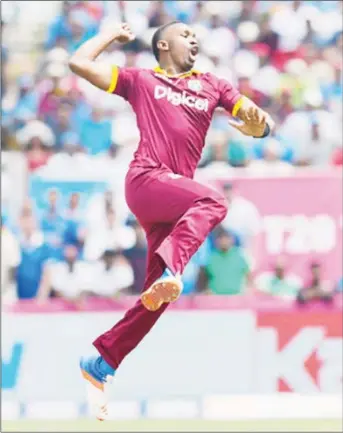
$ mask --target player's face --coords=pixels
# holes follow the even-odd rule
[[[171,58],[176,66],[182,71],[187,71],[192,68],[197,58],[198,52],[198,42],[195,34],[192,29],[188,26],[184,24],[176,24],[166,29],[164,37],[165,41],[167,42],[168,48]]]

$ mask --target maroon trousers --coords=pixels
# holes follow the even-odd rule
[[[163,273],[166,267],[174,273],[178,272],[182,273],[189,260],[198,249],[215,226],[223,220],[227,212],[227,203],[224,197],[214,190],[198,183],[188,178],[180,177],[172,173],[165,167],[157,166],[157,164],[148,164],[144,166],[131,168],[126,179],[126,198],[128,205],[146,232],[148,247],[147,274],[143,290],[147,290]],[[139,300],[114,327],[96,339],[94,345],[108,364],[117,369],[121,362],[140,342],[150,330],[169,304],[163,304],[160,309],[155,312],[148,311]]]

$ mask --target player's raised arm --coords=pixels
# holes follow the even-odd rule
[[[112,85],[113,71],[113,65],[102,62],[96,62],[97,57],[113,42],[126,43],[131,42],[135,37],[130,28],[127,24],[119,24],[112,29],[102,30],[99,34],[85,42],[71,57],[69,61],[69,67],[74,73],[90,82],[90,83],[103,90],[108,91]]]

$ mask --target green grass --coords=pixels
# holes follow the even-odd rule
[[[2,432],[101,432],[169,432],[173,431],[188,432],[254,432],[266,432],[270,431],[279,432],[336,432],[343,431],[342,420],[284,420],[230,421],[212,421],[200,420],[149,420],[115,421],[100,422],[89,420],[53,421],[33,421],[29,420],[11,421],[2,421]]]

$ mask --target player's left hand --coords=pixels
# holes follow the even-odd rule
[[[267,119],[267,114],[257,106],[251,106],[245,110],[240,109],[239,116],[239,120],[229,120],[229,124],[238,130],[243,134],[248,136],[259,137],[263,136],[266,127]]]

